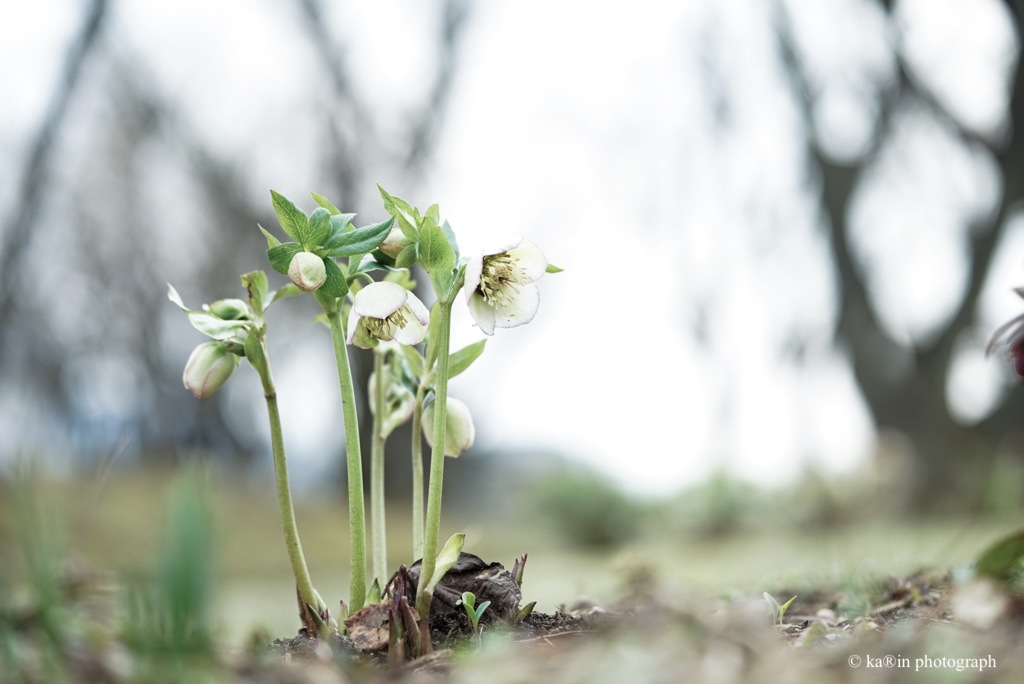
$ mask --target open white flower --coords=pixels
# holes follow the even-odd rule
[[[495,328],[512,328],[528,323],[533,319],[539,306],[539,291],[535,283],[547,270],[547,258],[533,243],[517,237],[501,244],[498,248],[485,251],[469,261],[466,267],[465,291],[469,310],[480,328],[486,335],[492,335]]]
[[[348,343],[366,349],[373,348],[381,341],[395,341],[408,346],[422,342],[426,335],[429,322],[429,312],[423,303],[410,291],[394,283],[383,281],[368,285],[355,294],[348,324]]]

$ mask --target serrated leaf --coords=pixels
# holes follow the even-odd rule
[[[345,296],[348,292],[349,288],[345,277],[338,265],[332,258],[325,258],[324,260],[327,274],[327,278],[319,291],[326,295],[336,298]]]
[[[385,221],[360,228],[340,235],[332,236],[333,245],[327,253],[335,258],[367,253],[376,248],[387,236],[394,222],[394,218],[390,218]]]
[[[989,547],[979,556],[975,566],[975,571],[979,575],[995,578],[1001,581],[1006,581],[1011,579],[1022,570],[1022,563],[1024,563],[1024,529],[1002,539]]]
[[[557,273],[563,272],[565,270],[561,268],[552,264],[548,264],[546,268],[546,273],[552,274]]]
[[[323,246],[327,241],[332,231],[330,220],[331,216],[329,211],[323,207],[319,207],[309,216],[309,232],[308,239],[311,247]]]
[[[352,220],[356,214],[338,214],[330,217],[330,231],[329,236],[325,242],[324,245],[328,250],[335,246],[336,241],[341,239],[344,234],[350,232],[354,229],[352,225]]]
[[[440,224],[439,205],[435,203],[429,206],[423,218],[431,220],[434,224]]]
[[[388,213],[399,221],[399,226],[404,234],[409,238],[415,240],[418,236],[419,215],[415,208],[405,201],[397,197],[391,195],[378,184],[378,189],[382,197],[385,209]]]
[[[449,379],[453,378],[465,371],[483,353],[486,342],[486,339],[482,339],[453,353],[449,357]]]
[[[423,357],[417,349],[410,345],[400,345],[400,349],[411,373],[418,379],[423,376],[425,361]]]
[[[295,242],[288,242],[268,249],[267,253],[270,264],[273,269],[280,274],[287,275],[292,258],[299,252],[303,250],[301,245]]]
[[[401,251],[395,259],[395,268],[399,269],[408,268],[417,261],[418,251],[417,243],[411,243],[402,249]]]
[[[321,207],[329,211],[332,216],[341,213],[332,203],[323,196],[315,192],[311,192],[311,195],[315,202]]]
[[[442,230],[437,224],[426,219],[420,229],[419,256],[419,262],[430,274],[432,278],[438,279],[444,276],[450,277],[451,272],[455,265],[456,261],[454,252]]]
[[[282,243],[276,237],[264,228],[259,224],[257,224],[260,231],[262,232],[266,239],[268,244],[268,249],[279,245]]]
[[[306,214],[287,198],[271,189],[272,203],[283,230],[294,240],[306,246],[308,233],[308,220]]]

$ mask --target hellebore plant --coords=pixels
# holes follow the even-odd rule
[[[441,221],[437,204],[422,212],[379,188],[389,220],[357,229],[353,224],[354,214],[344,214],[321,195],[312,194],[318,207],[308,215],[289,199],[271,190],[271,199],[281,227],[291,241],[283,242],[260,225],[268,244],[268,258],[273,269],[292,282],[275,292],[269,291],[265,274],[259,271],[242,277],[250,298],[220,300],[198,311],[187,309],[173,287],[169,298],[188,314],[193,326],[213,339],[192,351],[183,374],[184,385],[198,398],[208,397],[227,381],[243,356],[260,375],[268,408],[282,522],[302,608],[303,621],[312,631],[335,625],[310,580],[301,549],[291,501],[276,393],[270,371],[263,313],[270,304],[281,297],[309,292],[316,298],[331,331],[342,401],[348,481],[351,561],[350,602],[341,615],[380,600],[382,584],[388,579],[384,493],[384,446],[391,432],[411,417],[413,422],[413,553],[421,559],[414,609],[397,604],[407,625],[414,615],[426,625],[435,587],[461,556],[465,535],[456,534],[439,550],[440,516],[445,456],[455,457],[473,446],[475,431],[469,406],[448,395],[448,381],[466,370],[484,352],[485,339],[450,353],[451,314],[461,288],[473,318],[484,334],[529,323],[537,313],[540,298],[537,282],[544,274],[559,272],[534,244],[518,237],[463,260],[452,227]],[[367,592],[367,540],[360,439],[348,345],[373,350],[374,368],[369,387],[370,407],[374,415],[371,452],[372,588]],[[435,301],[429,310],[416,295],[408,270],[417,264],[429,277]],[[423,501],[422,439],[431,447],[427,500]],[[464,606],[479,620],[488,603],[476,607],[464,598]],[[425,642],[417,651],[429,650],[429,630],[418,629]],[[375,281],[373,272],[385,274]]]
[[[269,291],[266,275],[260,270],[242,276],[242,283],[248,290],[248,303],[235,299],[220,300],[197,310],[189,309],[173,286],[168,285],[168,298],[187,314],[194,328],[214,339],[196,347],[190,356],[183,375],[183,384],[198,398],[206,398],[218,390],[228,379],[241,358],[245,358],[260,377],[268,412],[279,508],[287,550],[295,579],[303,623],[313,633],[318,633],[328,626],[335,627],[324,602],[313,586],[304,557],[297,527],[289,484],[286,455],[274,381],[272,377],[263,316],[267,307],[279,298],[298,293],[293,287],[287,286],[277,291]]]
[[[312,194],[319,207],[308,216],[290,200],[272,190],[272,202],[282,228],[294,241],[283,243],[266,230],[260,227],[268,243],[268,257],[273,268],[291,279],[300,288],[313,293],[323,309],[332,334],[342,400],[348,480],[351,561],[350,610],[357,610],[363,606],[367,595],[365,510],[360,442],[354,389],[349,359],[345,345],[347,338],[342,320],[342,311],[352,284],[361,276],[369,277],[362,268],[363,257],[378,246],[389,234],[394,219],[357,229],[352,224],[355,214],[343,214],[321,195]],[[357,300],[352,309],[355,314],[364,309],[370,317],[381,312],[380,303],[372,296],[361,301]],[[383,321],[377,326],[391,331],[398,323]],[[348,261],[343,272],[336,259],[346,257]],[[389,315],[408,307],[403,300]],[[365,268],[371,271],[377,264],[370,259]],[[361,321],[358,329],[366,333]]]

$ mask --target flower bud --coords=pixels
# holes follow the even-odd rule
[[[290,263],[288,271],[289,278],[301,289],[308,292],[314,291],[320,288],[327,279],[326,267],[322,258],[310,252],[302,251],[295,254]]]
[[[469,408],[464,402],[448,397],[447,404],[445,438],[445,446],[444,451],[446,456],[457,457],[463,452],[472,447],[475,437],[475,429]],[[424,408],[422,422],[424,434],[428,443],[433,448],[433,427],[434,423],[433,414],[435,403],[431,403]]]
[[[383,242],[379,245],[378,249],[392,259],[395,259],[402,250],[409,242],[400,227],[393,227]]]
[[[238,363],[239,357],[233,354],[221,342],[211,341],[198,345],[191,354],[186,364],[183,375],[183,384],[196,398],[203,399],[217,391],[230,377]]]
[[[239,299],[223,299],[211,303],[207,308],[211,314],[223,320],[238,320],[250,317],[250,311],[247,303]]]

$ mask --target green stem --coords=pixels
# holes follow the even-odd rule
[[[417,595],[416,609],[423,620],[427,620],[433,593],[424,591],[435,570],[440,530],[440,520],[443,480],[447,398],[448,368],[452,298],[439,301],[438,314],[442,318],[438,321],[437,356],[434,408],[433,443],[431,455],[423,557]]]
[[[424,534],[424,500],[422,416],[425,387],[421,385],[417,392],[412,421],[412,520],[413,560],[423,558]]]
[[[310,606],[319,613],[323,611],[325,607],[313,587],[300,542],[290,489],[285,449],[275,386],[271,374],[268,350],[265,341],[262,343],[265,360],[265,366],[261,375],[270,426],[276,485],[279,509],[287,550],[294,575],[299,596],[304,606]]]
[[[385,419],[386,393],[384,353],[378,348],[374,348],[375,393],[372,449],[371,454],[371,506],[372,560],[373,576],[380,581],[381,588],[387,579],[386,518],[384,475],[384,451],[386,438],[383,432]]]
[[[350,598],[350,613],[363,607],[366,596],[366,528],[360,441],[357,420],[354,389],[344,333],[339,312],[336,308],[326,311],[332,333],[342,399],[346,452],[349,506],[351,571]]]

